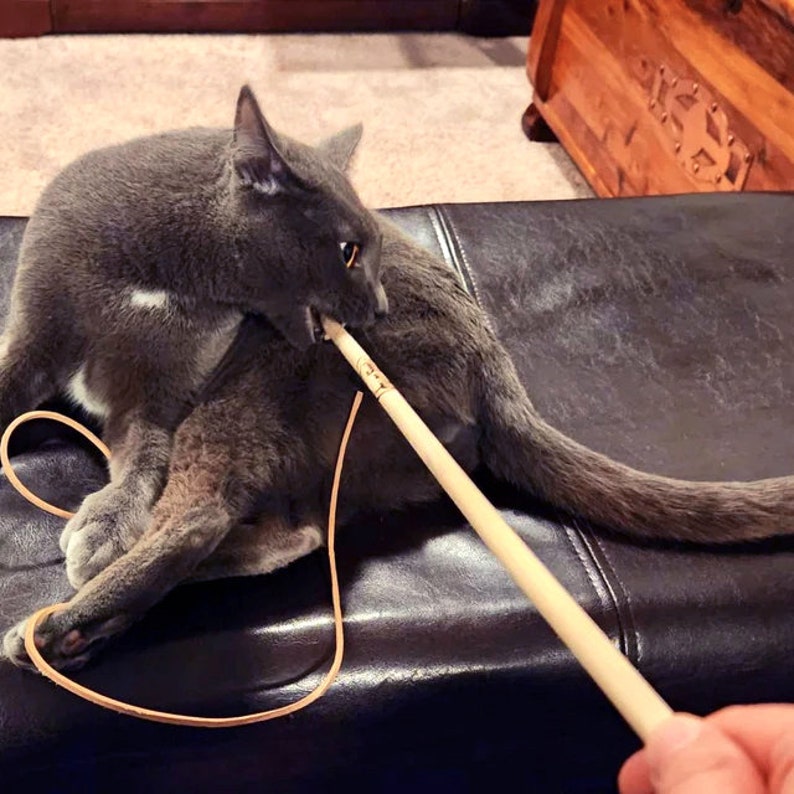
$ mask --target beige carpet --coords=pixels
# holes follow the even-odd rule
[[[0,41],[0,174],[0,214],[30,214],[40,190],[57,171],[85,150],[156,131],[196,125],[230,126],[238,87],[249,80],[270,120],[277,128],[309,142],[362,119],[366,130],[352,175],[365,202],[372,206],[394,206],[430,202],[560,199],[592,195],[581,176],[558,145],[529,143],[520,129],[520,117],[532,94],[524,70],[526,39],[474,39],[452,34],[396,35],[195,36],[68,36]]]

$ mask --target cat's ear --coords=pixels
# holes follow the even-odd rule
[[[248,85],[244,85],[240,92],[237,103],[234,128],[234,146],[233,161],[235,169],[244,184],[253,186],[258,192],[270,195],[278,193],[289,172],[286,163],[278,148],[276,135],[270,127],[260,109],[254,94]]]
[[[342,171],[346,170],[363,133],[363,125],[358,123],[324,140],[316,147],[319,152],[330,159],[333,164]]]

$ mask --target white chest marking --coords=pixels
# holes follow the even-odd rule
[[[142,308],[152,310],[168,311],[172,308],[171,297],[167,291],[161,290],[134,289],[131,294],[129,299],[130,305],[136,308]]]
[[[70,380],[67,389],[70,398],[89,413],[101,419],[106,418],[109,414],[109,406],[90,393],[86,382],[85,371],[85,365],[83,365]]]

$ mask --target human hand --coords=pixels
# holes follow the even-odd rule
[[[679,713],[653,731],[644,749],[630,757],[622,767],[618,780],[619,794],[794,794],[794,704],[773,704],[767,705],[733,706],[714,713],[703,719]]]

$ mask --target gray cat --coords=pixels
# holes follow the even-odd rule
[[[355,127],[312,149],[270,129],[248,87],[238,99],[234,131],[194,130],[154,136],[89,154],[66,169],[45,191],[25,232],[0,370],[1,422],[63,390],[99,417],[113,455],[110,485],[87,499],[62,534],[68,576],[78,591],[67,609],[45,621],[36,640],[53,665],[76,668],[182,580],[268,572],[321,546],[332,465],[356,385],[352,372],[333,346],[321,343],[321,313],[345,323],[468,471],[482,463],[496,475],[562,508],[628,535],[700,542],[725,542],[762,538],[794,531],[794,479],[784,478],[744,484],[690,483],[639,473],[579,445],[551,428],[535,412],[504,349],[488,329],[482,312],[445,265],[409,239],[387,220],[363,207],[343,172],[361,133]],[[389,510],[437,499],[440,489],[373,400],[366,399],[353,435],[342,485],[341,523],[361,509]],[[14,663],[27,664],[19,625],[5,636],[5,653]]]

